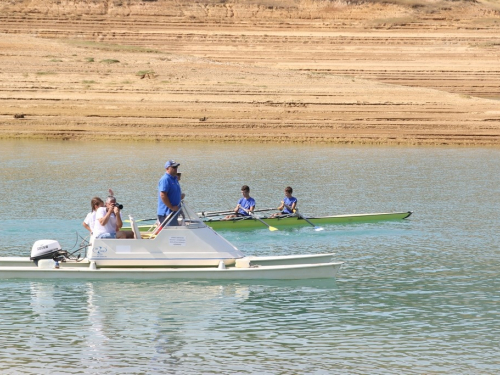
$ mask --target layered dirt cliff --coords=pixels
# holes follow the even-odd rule
[[[408,1],[397,3],[287,0],[213,1],[84,1],[13,0],[0,3],[0,138],[118,139],[239,141],[426,144],[500,145],[500,14],[497,3]]]

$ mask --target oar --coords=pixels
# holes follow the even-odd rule
[[[303,219],[312,226],[314,227],[315,231],[321,231],[325,229],[317,226],[309,220],[298,211],[296,208],[294,213],[298,216]],[[289,206],[285,204],[285,207],[292,212],[293,212],[292,208]]]
[[[216,216],[220,216],[234,213],[234,210],[228,210],[224,211],[219,211],[207,212],[203,212],[203,211],[196,214],[200,217]]]
[[[219,211],[205,212],[204,211],[197,213],[199,217],[214,216],[219,216],[229,214],[233,214],[234,212],[234,210],[227,210],[223,211]],[[277,210],[274,208],[268,208],[266,209],[262,209],[256,210],[253,212],[260,212]]]
[[[271,226],[261,219],[257,217],[254,213],[242,207],[239,207],[253,217],[255,219],[259,221],[265,225],[267,226],[270,231],[277,231],[278,229],[272,226]]]
[[[150,221],[157,220],[157,218],[153,218],[151,219],[147,219],[133,220],[136,222]],[[130,222],[130,220],[123,220],[123,222]]]

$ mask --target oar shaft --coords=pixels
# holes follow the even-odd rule
[[[317,228],[317,226],[309,220],[298,211],[298,209],[295,209],[295,214],[304,220],[312,226],[316,228]],[[289,209],[289,210],[293,212],[292,208],[289,206],[285,204],[285,207]]]
[[[246,212],[253,218],[259,221],[265,225],[267,226],[270,231],[274,231],[279,230],[276,228],[271,226],[267,223],[255,215],[253,212],[242,207],[240,208],[242,209]]]
[[[149,219],[144,219],[136,220],[136,222],[150,221],[154,221],[159,219],[157,218],[153,218]]]
[[[297,210],[298,215],[308,223],[314,227],[315,227],[317,226],[308,219],[305,216],[301,215]]]
[[[157,218],[152,218],[150,219],[145,219],[135,220],[135,222],[153,221],[158,220]],[[130,222],[130,220],[123,220],[123,222]]]
[[[234,210],[226,210],[228,211],[223,211],[203,212],[197,213],[198,216],[202,218],[202,217],[219,216],[223,215],[232,214],[234,213]],[[262,209],[256,210],[253,212],[259,212],[272,211],[277,209],[275,208],[268,208],[266,209]],[[151,221],[155,221],[158,219],[156,218],[153,218],[149,219],[143,219],[135,220],[136,222]],[[129,222],[129,220],[124,220],[124,222]]]
[[[233,214],[234,212],[234,210],[228,210],[224,211],[219,211],[205,212],[201,212],[197,213],[199,217],[214,216],[218,216],[226,214]],[[275,208],[269,208],[265,209],[262,209],[254,210],[254,212],[259,212],[272,211],[277,209]]]

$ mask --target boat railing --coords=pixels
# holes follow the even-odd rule
[[[165,219],[164,223],[161,224],[162,228],[174,227],[183,226],[193,229],[206,227],[206,224],[199,217],[195,212],[191,210],[185,202],[183,202],[179,210],[175,212],[170,215]]]

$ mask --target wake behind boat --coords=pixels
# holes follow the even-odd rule
[[[343,262],[333,262],[333,253],[290,256],[264,257],[255,257],[247,256],[212,229],[184,204],[178,212],[152,233],[140,232],[134,219],[130,217],[131,226],[135,239],[94,239],[82,246],[82,251],[86,251],[86,255],[82,258],[62,249],[57,240],[40,240],[33,245],[31,257],[14,257],[0,258],[0,279],[22,278],[37,279],[205,279],[253,280],[258,279],[300,279],[331,278],[335,277]]]

